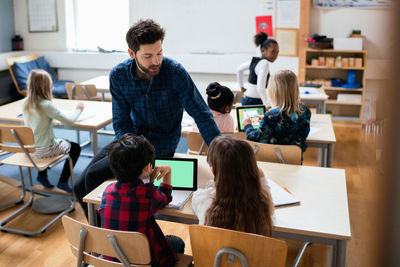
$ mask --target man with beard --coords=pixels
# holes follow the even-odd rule
[[[159,25],[152,20],[140,20],[129,29],[126,35],[126,39],[128,46],[128,52],[131,58],[114,67],[110,73],[110,89],[112,96],[113,126],[117,141],[124,133],[131,133],[145,136],[155,148],[156,157],[173,157],[176,148],[181,136],[181,123],[184,109],[193,117],[207,145],[211,142],[214,137],[221,134],[209,109],[186,70],[177,62],[163,56],[162,43],[165,32]],[[82,198],[106,180],[113,177],[107,155],[108,146],[106,146],[92,160],[74,185],[74,190],[76,197],[81,204],[87,217],[87,205],[82,202]]]

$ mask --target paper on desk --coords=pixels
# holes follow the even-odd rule
[[[85,120],[89,118],[95,117],[96,115],[95,113],[88,111],[84,109],[80,115],[77,120],[79,122]],[[62,113],[67,114],[74,112],[71,110],[65,110],[61,109]]]
[[[301,203],[299,199],[293,195],[287,192],[284,188],[277,184],[272,180],[268,178],[267,179],[268,185],[269,185],[273,202],[275,207],[283,206],[288,205],[297,204]]]

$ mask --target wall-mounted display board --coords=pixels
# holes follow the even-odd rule
[[[277,28],[275,29],[276,41],[278,42],[280,51],[279,54],[281,56],[290,56],[297,57],[298,53],[298,29],[292,28]]]
[[[57,6],[57,0],[27,0],[28,6],[28,24],[29,32],[58,32]]]

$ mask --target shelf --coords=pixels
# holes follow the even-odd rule
[[[307,48],[306,51],[308,52],[312,52],[333,53],[362,53],[366,53],[366,50],[343,50],[325,49],[317,49]]]
[[[333,87],[323,86],[324,91],[325,90],[340,91],[355,92],[361,92],[365,89],[361,88],[355,89],[350,89],[339,87]]]
[[[318,66],[314,66],[306,65],[305,68],[308,69],[319,69],[323,70],[328,69],[347,70],[365,70],[365,67],[358,68],[354,67],[339,67],[341,68],[333,67]]]
[[[328,100],[327,99],[326,104],[341,105],[346,105],[361,106],[362,104],[363,103],[355,102],[348,102],[333,100]]]

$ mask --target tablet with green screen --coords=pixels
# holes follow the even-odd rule
[[[193,190],[193,191],[197,190],[197,168],[198,164],[197,159],[189,158],[172,158],[168,159],[155,159],[155,165],[167,165],[171,167],[171,179],[172,185],[174,190]],[[159,181],[154,181],[154,185],[158,186],[162,180],[157,180]]]
[[[254,105],[250,106],[242,106],[236,107],[237,118],[238,124],[238,131],[240,132],[244,132],[244,126],[242,125],[242,121],[246,118],[250,117],[252,122],[252,125],[254,129],[258,129],[260,126],[260,122],[261,122],[258,117],[259,116],[264,115],[266,111],[266,109],[264,105]]]

